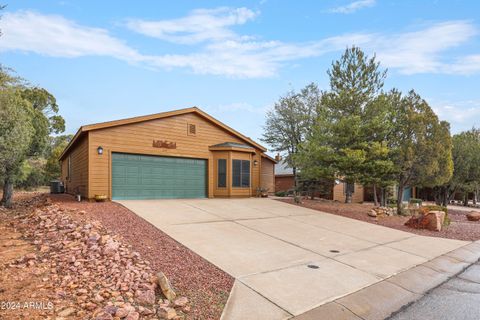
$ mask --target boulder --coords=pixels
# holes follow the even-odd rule
[[[377,211],[374,209],[373,209],[368,212],[368,216],[373,217],[377,217]]]
[[[434,231],[441,231],[444,223],[445,217],[445,211],[430,211],[422,215],[411,217],[404,225],[417,229],[426,229]]]
[[[427,219],[428,223],[429,224],[426,224],[428,230],[437,231],[441,231],[445,218],[445,212],[443,211],[430,211],[425,215],[424,219]]]
[[[176,297],[176,294],[172,288],[170,283],[168,279],[164,274],[163,272],[159,272],[158,274],[157,272],[158,283],[164,296],[170,301],[174,301]]]
[[[479,221],[480,219],[480,212],[476,211],[472,211],[466,215],[468,220],[471,221]]]

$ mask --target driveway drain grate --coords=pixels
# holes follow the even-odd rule
[[[315,269],[319,269],[319,266],[315,265],[307,265],[308,268]]]
[[[332,253],[340,253],[340,251],[338,250],[328,250]]]

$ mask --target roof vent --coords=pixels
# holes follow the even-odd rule
[[[196,135],[196,125],[194,124],[188,124],[188,134],[191,135]]]

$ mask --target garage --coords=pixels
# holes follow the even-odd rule
[[[180,198],[203,198],[207,196],[207,167],[206,160],[174,157],[156,156],[140,155],[121,153],[112,153],[112,199],[157,199]]]
[[[258,195],[263,190],[274,191],[273,181],[275,160],[266,154],[266,148],[197,108],[193,107],[148,115],[91,124],[81,126],[59,157],[62,172],[61,179],[65,187],[65,192],[93,201],[104,200],[132,200],[231,197],[249,197]]]

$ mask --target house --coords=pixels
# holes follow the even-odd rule
[[[428,188],[425,191],[428,193],[425,193],[423,188],[420,188],[408,186],[404,188],[403,199],[404,202],[409,202],[413,198],[420,198],[424,200],[433,201],[433,193],[430,195]],[[364,187],[364,201],[374,202],[374,197],[373,186],[369,185]],[[387,198],[392,200],[396,200],[398,190],[397,185],[393,185],[387,189]],[[380,192],[381,194],[380,188],[377,188],[377,199],[380,199]]]
[[[258,189],[262,188],[274,191],[274,160],[266,154],[266,148],[212,117],[197,107],[113,121],[82,126],[60,156],[62,173],[61,177],[67,193],[80,194],[85,198],[91,199],[98,195],[105,196],[109,199],[156,199],[161,198],[248,197],[256,195]]]
[[[277,156],[276,159],[279,160],[275,165],[275,192],[286,192],[293,189],[295,184],[294,181],[294,176],[292,168],[288,167],[287,163],[285,161],[281,161],[279,156]]]
[[[346,194],[346,188],[352,188],[352,202],[359,203],[364,202],[364,190],[363,185],[355,183],[353,185],[337,180],[331,186],[326,188],[328,192],[321,194],[316,194],[316,196],[326,199],[331,200],[342,202],[345,202]],[[278,161],[275,165],[275,192],[286,192],[294,189],[294,179],[293,170],[287,165],[285,161]]]

